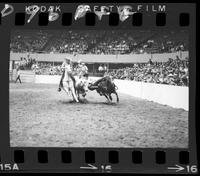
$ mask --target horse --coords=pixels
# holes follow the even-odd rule
[[[73,78],[72,73],[67,72],[67,73],[66,75],[64,70],[60,81],[60,82],[59,86],[58,91],[61,91],[62,88],[68,95],[68,96],[72,96],[73,100],[74,101],[79,102],[76,92],[76,81],[74,77]]]
[[[109,76],[106,76],[98,80],[92,84],[91,83],[88,87],[88,89],[92,91],[95,90],[101,95],[99,96],[105,96],[108,101],[111,102],[112,102],[112,97],[111,95],[112,93],[116,95],[117,102],[119,102],[119,99],[118,94],[116,90],[117,90],[117,87]]]

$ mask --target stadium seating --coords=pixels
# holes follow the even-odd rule
[[[116,79],[130,80],[139,81],[150,83],[166,84],[180,86],[188,86],[189,84],[189,76],[188,65],[188,61],[184,60],[176,59],[177,60],[170,59],[166,62],[162,63],[155,62],[157,63],[150,62],[145,64],[136,64],[135,63],[133,67],[128,67],[120,69],[108,70],[110,71],[105,74],[111,76]]]
[[[136,30],[128,31],[130,30],[122,31],[118,30],[112,31],[93,31],[95,30],[87,31],[54,31],[47,30],[45,31],[29,30],[25,31],[17,30],[11,33],[10,51],[18,53],[57,53],[80,54],[110,54],[119,55],[127,54],[160,53],[171,53],[179,51],[188,51],[188,40],[189,42],[187,31],[147,31]],[[156,83],[183,86],[188,86],[189,82],[188,61],[183,61],[179,60],[170,60],[165,63],[156,63],[136,64],[132,67],[128,67],[120,69],[110,70],[106,74],[110,75],[117,79],[122,79]],[[61,75],[62,73],[60,65],[54,66],[50,64],[38,63],[36,66],[34,61],[30,59],[26,60],[24,65],[22,65],[23,69],[32,68],[36,74],[49,75]],[[25,58],[21,58],[22,62]]]
[[[184,51],[188,49],[188,36],[186,31],[158,31],[116,31],[52,31],[35,31],[29,30],[25,31],[17,30],[12,33],[11,38],[11,42],[10,47],[11,51],[16,52],[26,52],[63,53],[70,53],[85,54],[89,53],[96,54],[120,54],[143,53],[155,53],[172,52],[180,50]]]

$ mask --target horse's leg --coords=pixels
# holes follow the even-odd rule
[[[64,73],[63,71],[59,84],[58,92],[59,91],[60,93],[61,89],[61,88],[65,87],[63,85]]]
[[[80,94],[78,90],[75,90],[78,100],[80,101]]]
[[[71,96],[69,92],[68,86],[66,85],[67,83],[66,81],[65,85],[64,83],[62,87],[63,89],[67,94],[69,96]]]
[[[108,96],[106,95],[108,94],[103,93],[104,97],[105,96],[109,103],[110,103],[110,100]]]
[[[74,89],[72,87],[71,92],[73,97],[76,102],[80,102],[79,101],[77,97]]]
[[[68,87],[69,93],[70,95],[68,96],[71,96],[74,102],[75,101],[76,101],[71,89],[69,88]]]
[[[71,86],[70,84],[70,90],[74,100],[77,102],[79,102],[78,97],[77,99],[76,92],[75,93],[76,89],[75,91],[74,81]]]
[[[112,97],[110,93],[109,96],[109,97],[112,102]]]
[[[114,94],[116,95],[117,101],[118,103],[119,101],[119,99],[118,94],[115,90]]]

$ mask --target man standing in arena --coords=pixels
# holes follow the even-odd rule
[[[21,80],[20,76],[21,72],[20,69],[20,65],[18,64],[16,68],[17,73],[17,77],[15,83],[17,83],[18,79],[21,85]]]
[[[75,82],[75,79],[71,73],[72,71],[71,62],[72,62],[71,58],[66,57],[64,61],[61,66],[62,71],[63,71],[61,79],[59,85],[58,91],[61,91],[61,89],[63,82],[64,78],[66,78],[68,73],[69,75],[74,82]]]

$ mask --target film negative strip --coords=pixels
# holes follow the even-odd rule
[[[1,74],[4,79],[1,85],[0,152],[0,173],[45,172],[88,173],[127,173],[198,174],[197,157],[195,113],[196,71],[196,3],[84,3],[0,3],[0,28]]]

